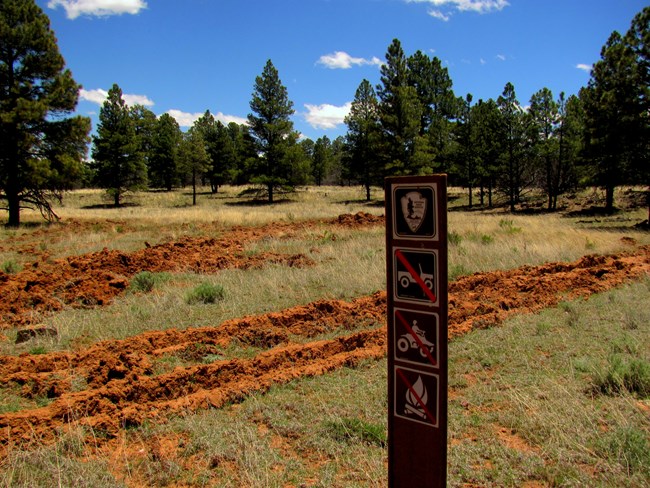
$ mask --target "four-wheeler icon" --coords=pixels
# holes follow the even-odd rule
[[[421,348],[414,336],[409,333],[405,333],[397,340],[397,348],[403,353],[407,352],[410,349],[418,349],[423,357],[427,357],[427,353],[425,349]],[[417,335],[422,345],[423,345],[429,350],[429,354],[434,352],[435,344],[427,340],[425,336],[425,331],[419,328],[415,319],[412,328],[413,332]]]

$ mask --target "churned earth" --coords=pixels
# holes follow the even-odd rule
[[[146,332],[126,339],[101,341],[83,350],[0,357],[0,387],[15,390],[24,398],[47,397],[49,404],[0,415],[0,451],[5,453],[14,446],[27,447],[51,442],[69,426],[87,426],[103,435],[94,437],[93,444],[110,446],[127,428],[147,422],[164,422],[170,415],[220,407],[300,377],[318,375],[365,360],[382,358],[386,355],[385,292],[380,292],[349,301],[323,300],[277,312],[234,319],[209,327]],[[46,262],[40,261],[16,275],[0,274],[0,326],[5,328],[35,324],[45,315],[69,307],[91,307],[105,305],[127,288],[131,277],[139,271],[192,271],[210,273],[226,268],[251,268],[271,262],[295,266],[310,266],[310,260],[303,254],[245,253],[241,244],[276,235],[298,235],[319,222],[292,224],[273,224],[256,228],[235,228],[217,238],[188,238],[131,252],[105,251]],[[493,326],[513,314],[534,312],[572,298],[587,297],[650,273],[650,246],[612,255],[591,255],[570,263],[551,263],[508,270],[471,274],[449,284],[449,338],[453,338],[475,329]],[[369,214],[345,215],[326,223],[335,226],[383,225],[383,219]],[[236,337],[237,343],[256,347],[254,357],[203,361],[207,358],[226,357],[225,350]],[[155,371],[154,362],[167,354],[184,358],[187,364],[161,374]],[[332,330],[339,332],[335,339],[319,339]]]

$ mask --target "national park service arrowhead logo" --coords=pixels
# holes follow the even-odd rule
[[[418,191],[410,191],[401,197],[401,208],[406,222],[411,232],[416,233],[422,224],[427,211],[427,199]]]

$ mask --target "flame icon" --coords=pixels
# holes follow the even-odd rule
[[[407,389],[406,394],[405,414],[412,414],[424,419],[428,418],[425,409],[428,398],[428,394],[420,375],[417,380],[412,386],[413,387]]]

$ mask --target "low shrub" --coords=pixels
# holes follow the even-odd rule
[[[154,273],[147,271],[143,271],[133,276],[130,285],[131,290],[136,291],[143,292],[147,292],[151,291],[154,287],[156,283],[156,278]]]
[[[13,260],[8,260],[3,262],[0,266],[0,270],[7,274],[13,274],[17,273],[21,270],[21,266]]]
[[[225,291],[222,285],[207,283],[201,283],[186,294],[185,301],[190,305],[199,303],[208,304],[216,303],[218,300],[222,300],[225,296]]]
[[[637,395],[641,398],[650,398],[650,363],[646,360],[635,358],[625,358],[621,355],[614,355],[610,360],[608,369],[596,375],[594,379],[594,387],[596,391],[608,395],[616,395],[626,391]]]

